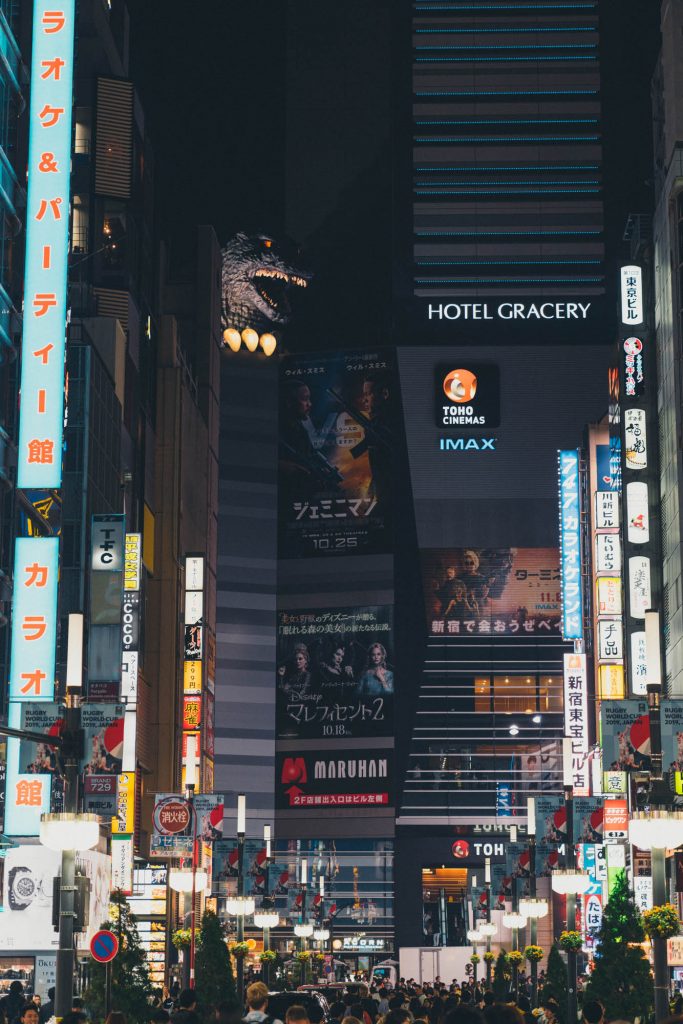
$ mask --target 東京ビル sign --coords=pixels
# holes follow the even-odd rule
[[[65,372],[64,368],[72,121],[75,0],[63,0],[57,5],[50,0],[34,0],[29,127],[28,188],[26,216],[26,244],[21,375],[21,403],[17,465],[17,483],[20,488],[60,488],[61,480]]]

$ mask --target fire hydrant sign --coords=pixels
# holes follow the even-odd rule
[[[92,938],[90,944],[90,952],[94,959],[100,963],[107,963],[114,959],[118,953],[119,949],[119,942],[117,936],[109,930],[99,930]]]

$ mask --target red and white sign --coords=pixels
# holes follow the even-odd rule
[[[182,798],[171,796],[159,800],[154,808],[153,817],[154,831],[160,835],[176,835],[186,832],[190,826],[192,812],[188,802]]]
[[[628,806],[626,800],[616,799],[618,800],[605,800],[604,805],[603,828],[603,842],[607,844],[614,844],[625,841],[628,834]]]
[[[117,936],[112,932],[104,929],[95,933],[90,942],[90,950],[91,954],[96,961],[100,963],[107,963],[114,959],[118,953],[119,949],[119,942]]]

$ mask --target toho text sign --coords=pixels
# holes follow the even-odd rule
[[[33,9],[26,246],[21,378],[21,394],[17,478],[19,488],[59,488],[61,484],[69,217],[75,0],[34,0]]]
[[[579,456],[578,450],[565,450],[559,452],[559,493],[561,549],[562,619],[563,627],[563,638],[567,640],[582,639],[583,633],[581,559],[580,487]]]

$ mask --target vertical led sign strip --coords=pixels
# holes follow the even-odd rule
[[[559,492],[561,548],[561,569],[563,636],[565,640],[577,640],[583,638],[582,583],[581,566],[581,545],[579,451],[575,450],[564,450],[559,452]]]
[[[59,488],[61,484],[69,217],[75,5],[74,0],[35,0],[33,10],[26,245],[19,437],[17,481],[19,488]]]

